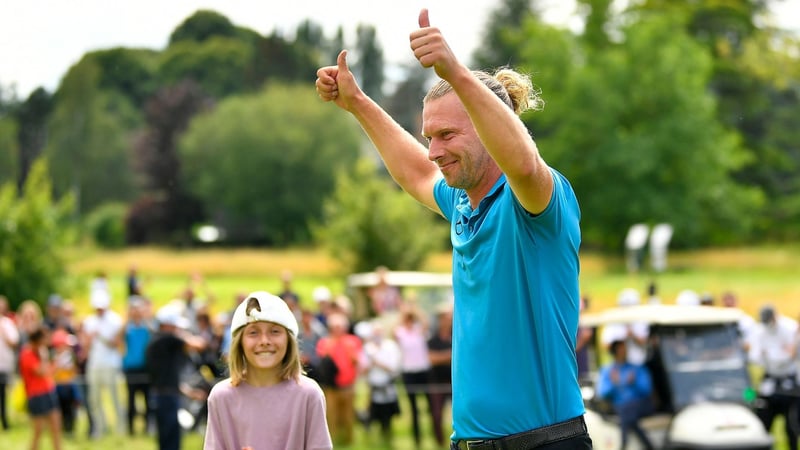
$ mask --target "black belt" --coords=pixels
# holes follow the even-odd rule
[[[583,416],[555,424],[491,440],[459,440],[451,443],[451,450],[531,450],[552,443],[582,435],[588,432]]]

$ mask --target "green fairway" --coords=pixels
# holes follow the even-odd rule
[[[201,273],[216,299],[215,311],[227,311],[236,292],[259,290],[276,291],[280,289],[279,274],[284,269],[290,269],[295,275],[294,288],[300,294],[305,305],[314,308],[310,293],[318,284],[327,284],[335,294],[344,291],[345,274],[333,259],[318,250],[291,250],[273,251],[253,249],[219,250],[172,250],[153,248],[143,248],[109,252],[81,249],[70,252],[71,283],[75,288],[74,298],[79,309],[88,303],[88,282],[97,270],[105,270],[108,274],[116,305],[124,305],[125,274],[129,266],[137,265],[146,292],[158,306],[177,296],[192,273]],[[626,273],[623,257],[607,257],[588,252],[582,252],[580,283],[582,293],[591,296],[591,310],[598,310],[615,304],[617,295],[623,288],[634,287],[644,295],[649,282],[656,281],[662,302],[672,303],[682,289],[692,289],[699,293],[708,292],[717,298],[728,289],[739,295],[741,308],[754,315],[763,303],[773,303],[785,314],[796,318],[800,312],[796,302],[800,297],[800,285],[797,281],[797,269],[800,265],[800,245],[784,245],[772,247],[717,249],[687,252],[672,252],[668,258],[669,267],[665,272],[656,274],[646,270],[640,273]],[[430,258],[423,270],[445,272],[450,271],[450,253],[439,253]]]

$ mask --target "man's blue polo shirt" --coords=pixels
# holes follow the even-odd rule
[[[534,217],[523,209],[502,176],[476,209],[472,210],[465,191],[448,187],[443,179],[434,186],[434,196],[444,216],[450,221],[453,250],[452,266],[455,303],[453,328],[452,409],[454,428],[452,439],[493,439],[571,419],[584,413],[584,405],[578,383],[575,350],[579,308],[579,274],[580,214],[578,203],[570,184],[560,173],[552,169],[554,181],[553,193],[549,206],[540,214]]]

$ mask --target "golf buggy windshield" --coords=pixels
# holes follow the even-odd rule
[[[745,356],[735,325],[704,325],[700,326],[666,327],[658,329],[658,339],[663,366],[669,385],[673,409],[678,410],[687,405],[705,401],[729,401],[739,403],[743,403],[745,392],[751,387]]]

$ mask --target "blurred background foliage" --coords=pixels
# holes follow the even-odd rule
[[[275,32],[266,36],[239,26],[214,11],[200,10],[176,26],[165,49],[114,48],[91,51],[66,71],[55,93],[40,89],[20,99],[11,87],[0,86],[0,218],[3,250],[0,254],[0,284],[7,286],[18,274],[17,250],[35,241],[42,252],[31,258],[58,260],[60,245],[93,244],[115,248],[128,245],[285,247],[315,245],[329,248],[346,270],[369,269],[380,263],[396,269],[418,269],[427,255],[447,247],[446,224],[425,208],[401,199],[355,120],[317,99],[313,86],[317,67],[333,63],[340,48],[351,48],[351,66],[364,89],[415,135],[419,134],[421,99],[434,76],[409,60],[390,81],[373,25],[357,24],[356,42],[345,42],[342,28],[329,37],[310,19],[299,25],[292,39]],[[511,65],[530,73],[547,103],[544,110],[523,117],[547,162],[571,179],[581,204],[584,248],[617,254],[630,224],[668,222],[675,228],[672,246],[685,249],[798,241],[800,230],[800,37],[770,24],[769,0],[645,0],[629,2],[624,10],[615,9],[610,0],[579,0],[584,26],[580,31],[545,24],[537,0],[501,0],[487,21],[482,43],[468,63],[477,69]],[[199,242],[192,231],[204,224],[219,227],[222,239],[212,244]],[[53,229],[73,230],[53,243],[30,239]],[[28,264],[50,278],[52,271],[37,262]]]

